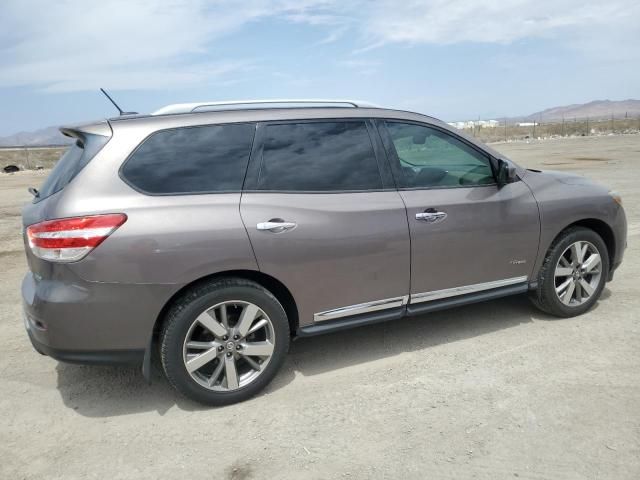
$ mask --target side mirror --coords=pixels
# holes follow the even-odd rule
[[[507,162],[501,159],[498,159],[497,164],[496,180],[499,186],[503,186],[509,183],[517,182],[517,176],[516,169],[511,165]]]

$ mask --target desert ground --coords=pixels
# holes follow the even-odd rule
[[[264,393],[247,402],[223,408],[206,409],[175,394],[156,370],[152,385],[147,385],[138,370],[66,365],[35,353],[28,341],[21,318],[20,282],[26,268],[20,232],[20,208],[30,197],[26,186],[41,184],[47,171],[0,174],[0,345],[0,479],[134,479],[185,478],[230,479],[350,479],[373,478],[404,479],[640,479],[640,287],[638,281],[640,261],[640,135],[564,139],[493,145],[521,164],[533,168],[565,170],[592,177],[618,191],[623,197],[630,226],[625,261],[593,310],[576,319],[555,319],[534,309],[524,296],[515,297],[294,342],[284,368]]]

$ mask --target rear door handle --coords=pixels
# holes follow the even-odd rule
[[[272,219],[266,222],[262,222],[257,224],[256,228],[261,231],[268,231],[274,233],[280,233],[294,229],[298,224],[294,222],[287,222],[281,219]]]
[[[416,220],[423,221],[431,224],[436,223],[443,221],[447,218],[447,213],[440,211],[436,211],[433,209],[429,209],[424,212],[416,213]]]

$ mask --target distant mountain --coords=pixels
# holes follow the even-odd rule
[[[592,120],[609,119],[613,113],[615,118],[620,119],[625,117],[636,118],[640,117],[640,100],[628,99],[620,101],[598,100],[583,104],[576,104],[554,107],[528,115],[510,118],[511,121],[536,121],[549,122],[562,121],[563,115],[566,120],[591,118]],[[70,144],[73,140],[61,134],[57,127],[50,127],[30,132],[22,132],[0,138],[0,146],[29,146],[62,145]]]
[[[598,100],[583,104],[575,104],[550,108],[524,117],[518,117],[526,121],[540,121],[544,122],[557,121],[561,121],[563,117],[567,120],[575,118],[579,119],[583,119],[588,117],[593,120],[610,119],[612,114],[617,119],[628,117],[637,118],[640,116],[640,100],[629,99],[620,101]]]
[[[61,134],[58,127],[49,127],[31,132],[21,132],[0,138],[0,147],[5,146],[32,146],[55,145],[66,145],[72,142],[72,139]]]

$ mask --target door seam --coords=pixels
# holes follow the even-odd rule
[[[396,192],[401,200],[404,207],[406,222],[408,238],[409,238],[409,283],[408,290],[406,294],[409,298],[410,303],[412,288],[412,280],[413,282],[412,273],[413,260],[412,241],[411,230],[409,222],[409,216],[408,209],[403,197],[402,198],[401,192],[396,189]]]

